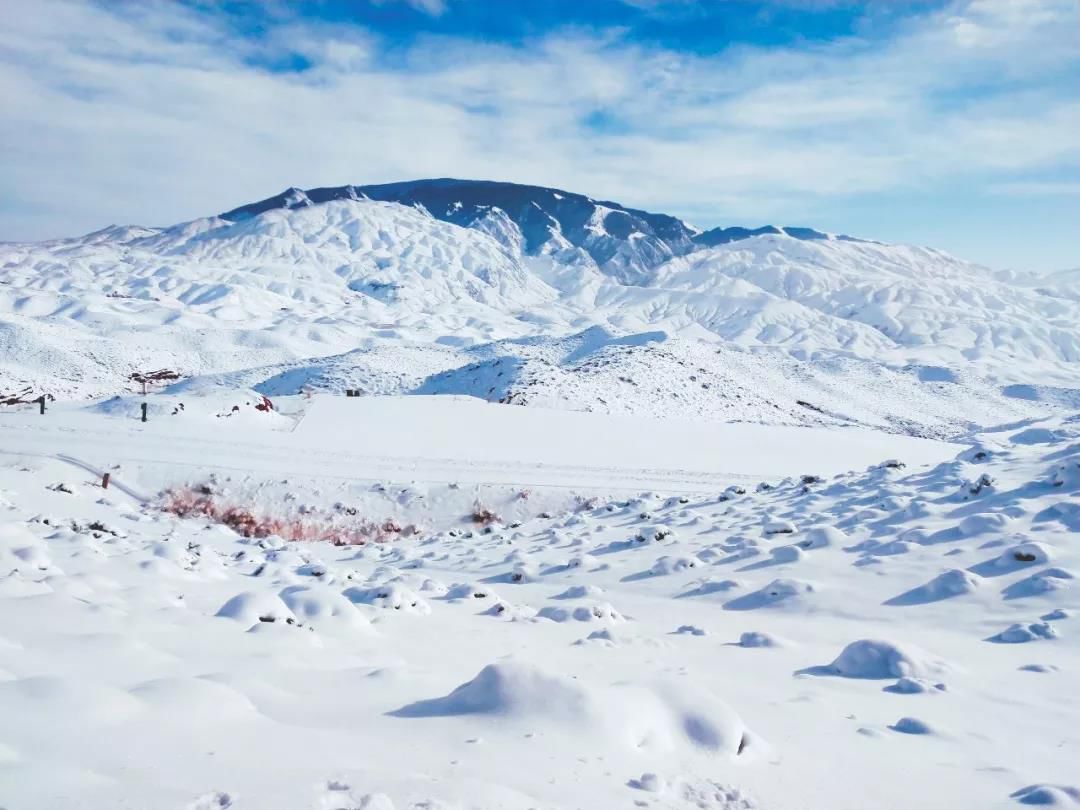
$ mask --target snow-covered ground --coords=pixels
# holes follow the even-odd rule
[[[995,273],[931,249],[862,241],[801,229],[699,231],[678,220],[540,188],[443,180],[379,187],[380,203],[351,187],[287,193],[225,214],[165,228],[113,227],[78,238],[0,247],[0,809],[505,810],[635,807],[740,810],[1080,806],[1080,637],[1072,627],[1080,607],[1080,293],[1076,274]]]
[[[1077,613],[1080,609],[1080,421],[1059,418],[984,432],[962,447],[865,430],[698,424],[696,446],[686,424],[501,406],[441,398],[281,400],[276,411],[257,410],[261,397],[242,394],[193,397],[152,395],[149,422],[138,422],[138,398],[0,415],[0,803],[9,808],[380,808],[911,808],[1005,807],[1080,802]],[[264,525],[345,527],[351,518],[417,526],[359,546],[242,535],[224,525],[225,508],[249,510]],[[217,504],[182,518],[161,509],[186,493]]]

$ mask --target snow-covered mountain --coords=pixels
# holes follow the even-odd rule
[[[829,239],[827,234],[808,228],[716,228],[705,232],[675,217],[628,208],[616,202],[595,200],[584,195],[556,189],[510,183],[442,178],[376,185],[331,187],[303,190],[292,188],[272,197],[222,213],[221,218],[235,222],[276,209],[296,209],[336,200],[372,199],[421,208],[438,219],[485,232],[515,252],[531,255],[553,255],[565,262],[594,262],[599,269],[626,285],[648,283],[652,270],[672,258],[700,249],[765,234],[786,234],[798,239]]]
[[[422,181],[287,193],[216,216],[164,228],[112,227],[82,237],[34,244],[0,244],[0,400],[26,390],[61,397],[105,396],[127,389],[131,373],[164,367],[213,385],[254,387],[268,394],[350,387],[373,393],[467,393],[495,400],[587,410],[793,423],[860,423],[905,431],[957,436],[970,426],[1030,417],[1080,402],[1080,299],[1074,273],[1043,277],[990,271],[935,250],[834,237],[805,229],[697,231],[679,220],[549,189],[484,182]]]
[[[424,185],[396,187],[400,202],[356,194],[318,201],[306,194],[165,228],[112,227],[75,239],[0,246],[0,652],[0,797],[4,806],[221,810],[642,807],[675,810],[1075,807],[1080,607],[1080,287],[1076,273],[993,272],[934,250],[780,230],[693,233],[677,220],[549,193],[544,216],[480,193],[449,213]]]

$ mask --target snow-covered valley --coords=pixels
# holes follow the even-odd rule
[[[549,189],[445,180],[297,191],[174,227],[115,227],[73,239],[0,246],[0,809],[133,807],[139,810],[508,810],[630,807],[729,810],[1080,806],[1080,637],[1071,626],[1080,610],[1080,288],[1075,274],[996,273],[932,249],[876,243],[799,228],[698,230],[676,219]]]

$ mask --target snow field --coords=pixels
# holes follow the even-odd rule
[[[157,509],[157,494],[179,467],[123,462],[136,497],[55,456],[58,449],[86,454],[97,428],[119,454],[147,438],[117,428],[116,416],[59,409],[52,430],[4,432],[25,442],[0,458],[0,717],[0,797],[11,807],[274,808],[488,808],[645,806],[658,808],[989,807],[1074,801],[1077,712],[1074,683],[1080,652],[1071,624],[1078,610],[1075,505],[1080,489],[1066,472],[1077,462],[1080,428],[1066,419],[978,437],[976,445],[936,464],[873,464],[858,472],[808,477],[806,457],[784,479],[697,491],[594,492],[575,500],[535,486],[525,501],[505,496],[524,511],[484,525],[472,521],[466,485],[388,484],[359,505],[398,502],[398,517],[428,524],[420,535],[353,547],[245,536],[203,518],[180,519]],[[294,488],[306,508],[330,510],[341,495],[326,478],[297,474],[285,489],[273,489],[275,437],[297,435],[253,416],[187,452],[231,460],[238,478],[219,485],[249,494],[266,481],[269,504]],[[203,429],[218,424],[216,402],[190,406]],[[260,435],[268,455],[247,451]],[[1030,427],[1051,431],[1030,443]],[[883,445],[885,459],[905,455]]]

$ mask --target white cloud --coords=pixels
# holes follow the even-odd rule
[[[377,5],[381,5],[391,3],[402,3],[425,13],[435,16],[441,16],[446,10],[447,0],[370,0]]]
[[[1019,196],[1063,196],[1080,195],[1080,181],[1019,181],[996,184],[991,188],[995,193]]]
[[[6,104],[0,123],[0,161],[7,199],[0,201],[0,236],[33,238],[85,230],[114,221],[164,223],[224,209],[293,186],[360,183],[428,176],[486,177],[557,185],[642,206],[704,213],[703,223],[764,218],[793,199],[805,206],[829,197],[945,187],[959,179],[989,185],[1024,181],[1013,175],[1080,165],[1080,107],[1071,83],[1080,67],[1077,6],[1070,0],[976,0],[914,18],[885,43],[854,38],[796,49],[733,49],[714,56],[688,55],[627,43],[615,32],[562,32],[517,48],[445,38],[428,38],[388,61],[377,39],[357,28],[317,26],[294,21],[260,42],[241,38],[207,15],[172,4],[94,5],[76,0],[40,0],[16,6],[0,31],[0,93]],[[302,74],[276,73],[266,68],[289,50],[303,54],[314,66]],[[611,126],[591,129],[585,122],[601,110]],[[440,13],[444,3],[417,0],[431,13]]]

